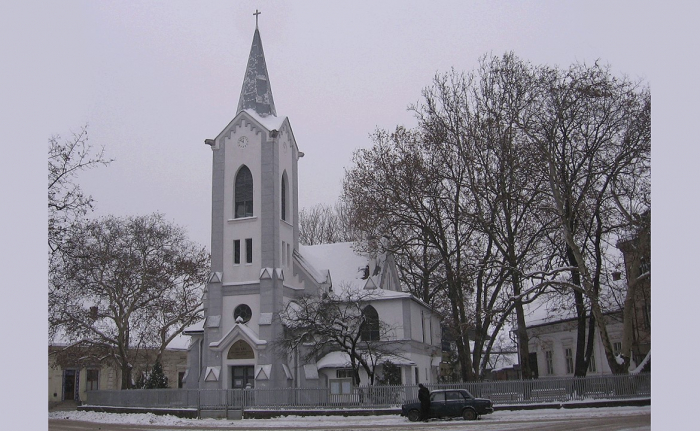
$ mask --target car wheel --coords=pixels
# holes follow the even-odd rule
[[[414,409],[408,412],[407,416],[410,422],[415,422],[419,420],[420,420],[421,416],[420,412],[418,410]]]
[[[477,414],[476,413],[473,409],[469,408],[465,408],[463,411],[462,415],[464,420],[474,420],[477,418]]]

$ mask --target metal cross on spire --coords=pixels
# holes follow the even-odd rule
[[[256,22],[256,30],[258,27],[258,15],[259,15],[262,13],[256,9],[255,13],[253,15],[255,16]]]

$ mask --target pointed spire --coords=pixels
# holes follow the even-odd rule
[[[257,20],[260,13],[256,9],[256,27],[250,52],[241,92],[238,106],[237,113],[245,109],[253,109],[262,117],[269,115],[276,116],[276,112],[268,74],[260,35],[257,25]]]

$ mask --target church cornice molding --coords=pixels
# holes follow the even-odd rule
[[[265,120],[270,125],[266,125],[245,110],[237,114],[216,138],[211,146],[212,150],[219,150],[224,144],[226,139],[231,139],[233,134],[240,129],[246,128],[257,136],[264,134],[265,140],[273,140],[280,143],[280,135],[287,135],[290,145],[293,145],[294,153],[298,156],[300,152],[288,117],[284,117],[280,119],[275,118],[279,125],[274,125],[269,120]]]

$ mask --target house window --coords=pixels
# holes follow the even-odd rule
[[[329,379],[330,390],[332,395],[341,395],[350,394],[352,391],[352,383],[353,373],[352,369],[337,369],[336,372],[336,379]]]
[[[565,348],[565,358],[566,364],[567,374],[573,374],[574,371],[573,360],[572,348]]]
[[[554,374],[553,365],[553,353],[551,350],[547,350],[546,352],[545,350],[546,373],[549,375],[553,375]]]
[[[252,263],[253,258],[252,257],[253,253],[252,248],[252,240],[253,239],[250,238],[246,239],[246,263]]]
[[[596,372],[596,371],[595,352],[592,352],[589,360],[589,364],[588,371],[591,372]]]
[[[285,171],[282,176],[281,185],[281,216],[282,220],[287,220],[287,176]]]
[[[178,386],[176,386],[180,389],[183,388],[183,382],[185,374],[185,371],[181,371],[179,372],[178,373]]]
[[[614,355],[620,355],[622,348],[622,343],[620,342],[614,342],[613,345],[613,351]]]
[[[373,306],[369,305],[363,309],[363,314],[364,320],[360,328],[362,341],[379,341],[379,321],[378,314],[376,310]]]
[[[100,389],[99,388],[99,369],[86,369],[86,391],[96,390]]]
[[[353,374],[352,369],[337,369],[336,372],[336,378],[342,379],[347,378],[352,378]]]
[[[234,240],[234,264],[240,264],[241,253],[240,246],[241,245],[240,240]]]
[[[417,366],[414,370],[415,384],[418,384],[419,382],[419,370]]]
[[[253,215],[253,179],[250,170],[245,166],[243,166],[236,175],[235,184],[235,218],[252,217]]]
[[[651,319],[650,304],[645,301],[645,302],[642,308],[643,314],[644,325],[644,329],[651,329]]]

